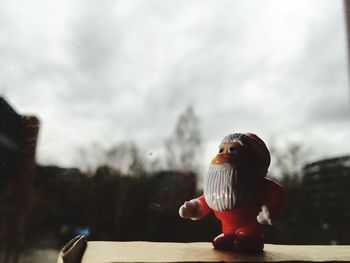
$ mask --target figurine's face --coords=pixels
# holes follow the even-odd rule
[[[233,165],[237,163],[239,154],[240,154],[241,150],[242,152],[243,144],[238,140],[232,142],[223,144],[221,145],[218,153],[212,161],[211,164],[215,165],[219,165],[228,164]]]
[[[212,161],[207,174],[204,179],[204,195],[209,206],[216,211],[224,211],[239,207],[247,203],[250,197],[252,188],[251,185],[251,181],[255,181],[255,179],[241,167],[241,163],[245,161],[246,152],[243,144],[238,140],[237,140],[220,145],[219,151]]]

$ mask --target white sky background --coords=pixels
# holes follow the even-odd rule
[[[164,140],[172,134],[178,115],[192,104],[201,122],[204,150],[203,167],[207,165],[216,152],[219,141],[228,133],[254,131],[268,143],[283,147],[288,143],[299,142],[311,150],[310,161],[350,153],[350,124],[345,25],[342,2],[333,0],[293,1],[230,1],[146,1],[138,0],[106,1],[2,0],[0,4],[0,92],[19,112],[35,114],[42,120],[37,156],[40,163],[76,166],[79,147],[88,147],[94,141],[105,147],[124,141],[135,141],[146,158],[150,158],[147,152],[153,152],[152,158],[162,156]]]

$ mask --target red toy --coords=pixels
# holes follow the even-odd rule
[[[262,224],[273,224],[278,216],[284,208],[286,201],[286,193],[280,185],[266,178],[267,170],[270,164],[270,154],[265,144],[257,135],[250,133],[235,133],[227,136],[223,139],[219,147],[219,152],[212,161],[207,174],[204,179],[203,195],[195,199],[186,202],[180,207],[179,212],[181,217],[196,220],[201,219],[212,211],[221,222],[222,226],[222,233],[213,240],[213,245],[215,249],[222,250],[232,250],[240,252],[254,253],[261,252],[264,246],[263,239],[264,236]]]

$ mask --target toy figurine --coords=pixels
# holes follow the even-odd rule
[[[227,136],[223,139],[219,147],[219,152],[212,161],[207,174],[204,179],[203,191],[204,195],[186,202],[180,207],[179,212],[181,217],[196,220],[203,218],[212,211],[221,222],[222,226],[222,234],[218,235],[212,242],[215,249],[222,250],[231,250],[239,252],[252,253],[258,253],[262,251],[264,246],[263,239],[264,237],[262,224],[272,225],[285,206],[286,200],[286,192],[280,185],[266,178],[267,171],[270,164],[270,154],[264,142],[257,135],[250,133],[235,133]]]

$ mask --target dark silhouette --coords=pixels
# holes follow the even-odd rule
[[[280,224],[268,229],[267,238],[270,242],[276,243],[295,244],[350,244],[350,235],[348,224],[350,220],[350,208],[347,200],[350,200],[350,160],[350,156],[345,156],[341,157],[326,159],[305,165],[301,171],[293,176],[285,175],[280,182],[286,187],[289,197],[288,205],[280,220]]]
[[[106,166],[99,167],[91,178],[76,169],[64,169],[57,167],[50,167],[38,166],[36,180],[36,204],[31,222],[30,240],[39,242],[44,237],[48,239],[53,235],[59,240],[61,245],[77,234],[76,229],[86,227],[90,233],[89,238],[96,240],[147,240],[170,241],[193,241],[208,240],[207,236],[214,231],[203,231],[204,224],[198,226],[188,222],[184,222],[178,216],[178,207],[183,201],[196,195],[196,176],[192,173],[186,173],[162,171],[146,176],[125,176],[118,171]]]
[[[33,116],[22,116],[16,113],[12,107],[0,96],[0,261],[5,262],[16,262],[19,254],[22,248],[22,243],[27,227],[28,220],[30,216],[33,203],[34,186],[35,164],[35,153],[39,122],[37,118]]]

